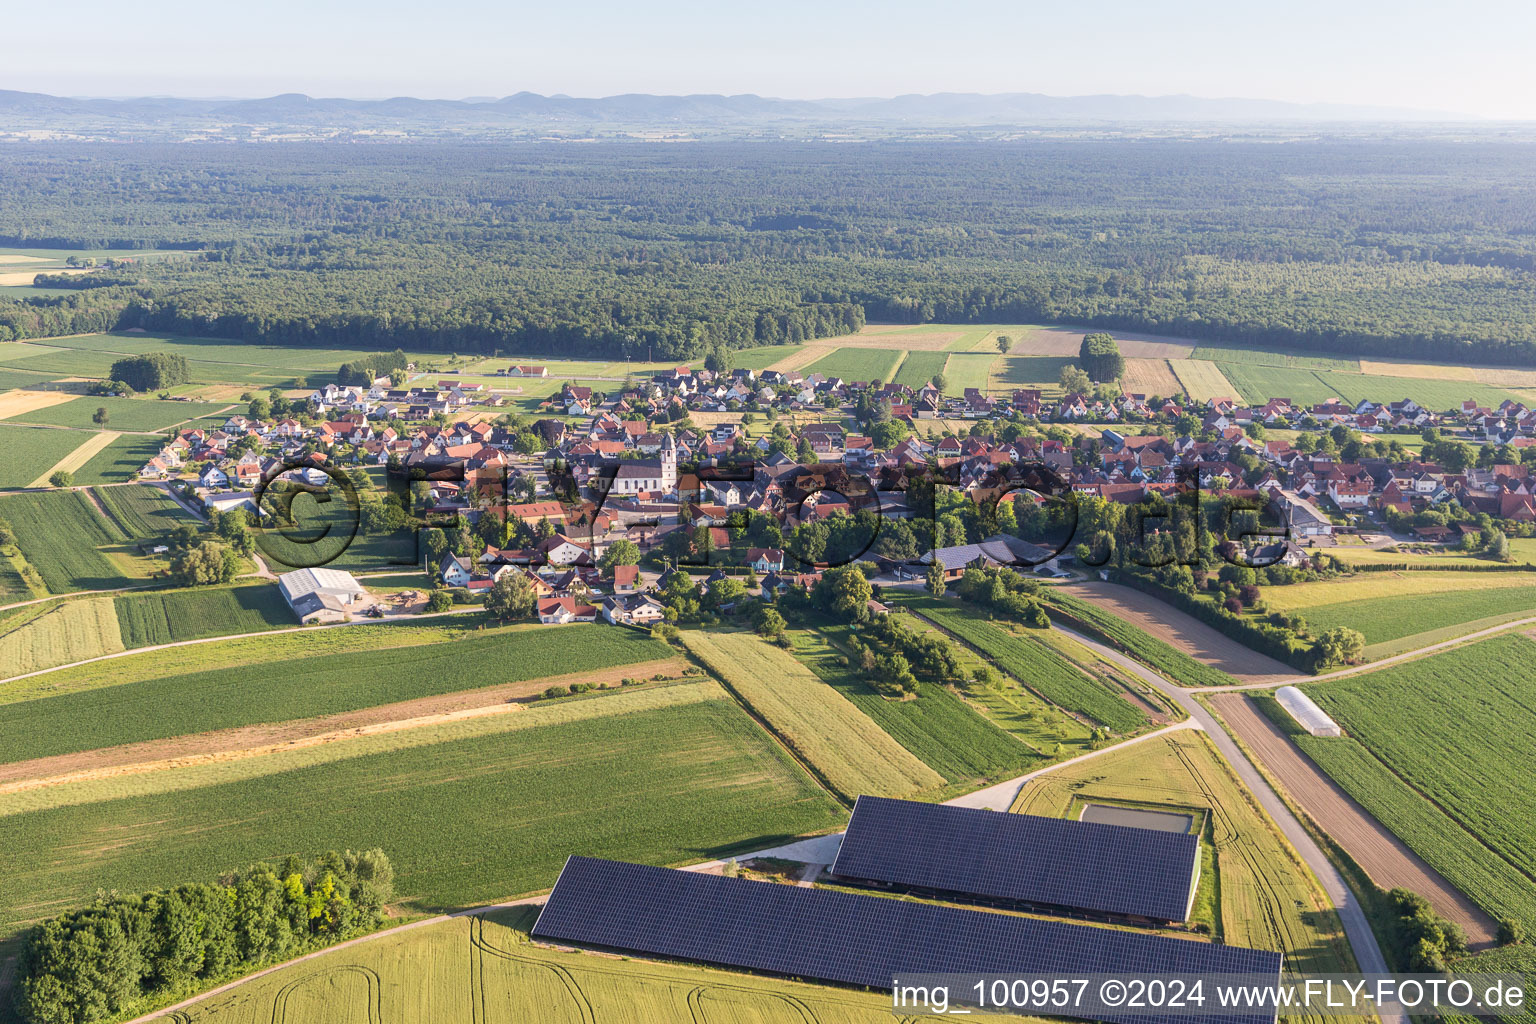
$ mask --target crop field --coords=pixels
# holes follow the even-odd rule
[[[985,393],[990,385],[990,373],[992,365],[1000,358],[996,352],[991,354],[971,353],[955,353],[948,356],[944,371],[948,392],[961,395],[966,388],[975,388]]]
[[[891,1021],[934,1024],[940,1017],[891,1017],[889,996],[692,966],[557,950],[529,943],[527,934],[536,916],[536,908],[514,908],[381,937],[263,977],[189,1009],[184,1024],[304,1024],[323,1021],[329,1024],[411,1024],[418,1021],[474,1021],[478,1024],[655,1024],[689,1021],[699,1024],[887,1024]]]
[[[46,372],[28,371],[0,364],[0,393],[15,389],[30,389],[40,384],[51,381],[60,375]],[[0,347],[0,360],[4,360],[7,351],[4,347]]]
[[[306,718],[523,680],[658,659],[669,656],[669,647],[635,631],[594,624],[536,628],[468,638],[453,642],[340,654],[299,656],[291,660],[241,667],[167,675],[155,678],[0,705],[0,761],[7,762],[260,723]],[[358,626],[357,630],[389,629],[385,626]]]
[[[123,650],[112,597],[100,597],[80,600],[69,600],[34,606],[0,625],[0,672],[7,676],[17,675]]]
[[[1332,381],[1346,375],[1319,373],[1309,369],[1266,365],[1248,362],[1226,362],[1216,364],[1233,386],[1236,393],[1231,396],[1252,404],[1260,404],[1272,398],[1286,398],[1299,405],[1308,406],[1341,396],[1340,385]]]
[[[803,345],[786,344],[733,351],[731,355],[733,367],[760,371],[768,368],[781,360],[803,351]]]
[[[1070,627],[1083,630],[1149,666],[1175,681],[1187,686],[1215,686],[1236,684],[1236,678],[1195,659],[1136,626],[1081,599],[1056,589],[1046,591],[1044,603],[1048,611],[1062,618]]]
[[[121,634],[121,650],[205,637],[291,627],[297,622],[275,584],[262,582],[240,586],[178,591],[156,591],[115,597],[117,623]]]
[[[1166,359],[1127,359],[1121,387],[1128,393],[1167,398],[1180,396],[1183,392],[1183,387]]]
[[[1361,359],[1357,368],[1351,371],[1377,376],[1401,377],[1443,381],[1478,381],[1477,369],[1468,366],[1386,361]]]
[[[825,638],[814,631],[792,631],[796,656],[819,677],[853,703],[901,745],[944,777],[947,783],[971,787],[1017,775],[1043,761],[1036,752],[971,709],[945,687],[922,681],[913,699],[899,700],[884,697],[865,682],[857,670],[839,664],[840,650],[827,641],[844,642],[851,628],[846,625],[824,627]]]
[[[1138,708],[1064,660],[1044,645],[987,621],[984,613],[957,603],[920,595],[903,594],[896,602],[930,620],[979,650],[1000,669],[1049,702],[1092,719],[1118,733],[1132,733],[1148,724],[1146,717]]]
[[[1366,579],[1370,583],[1411,582],[1402,593],[1371,597],[1364,587],[1356,594],[1352,579],[1334,591],[1339,599],[1324,604],[1297,604],[1285,599],[1274,606],[1298,611],[1314,630],[1346,625],[1362,632],[1369,648],[1432,631],[1439,632],[1463,625],[1468,631],[1536,613],[1536,588],[1525,574],[1479,573],[1475,588],[1452,589],[1459,581],[1454,573],[1437,572],[1412,575],[1409,581]],[[1331,596],[1326,590],[1298,596]],[[1286,588],[1266,588],[1266,596]],[[1372,576],[1391,576],[1383,572]],[[1367,650],[1374,655],[1382,652]]]
[[[1265,814],[1257,809],[1210,742],[1197,732],[1179,732],[1145,740],[1078,765],[1065,766],[1026,784],[1012,810],[1065,818],[1085,801],[1097,800],[1160,809],[1204,812],[1207,819],[1203,840],[1215,850],[1216,939],[1229,944],[1283,952],[1287,970],[1302,973],[1355,970],[1338,915]],[[1209,879],[1202,879],[1200,893],[1208,893]]]
[[[683,633],[684,645],[838,793],[850,802],[861,794],[902,796],[943,786],[944,778],[903,747],[838,690],[826,684],[791,655],[747,633],[719,634],[690,631]]]
[[[1353,404],[1365,400],[1387,402],[1410,398],[1427,407],[1439,411],[1458,409],[1463,401],[1470,399],[1489,407],[1496,407],[1505,400],[1518,400],[1519,396],[1508,391],[1479,383],[1456,380],[1411,378],[1322,372],[1317,375],[1329,387],[1335,388],[1345,402]]]
[[[1536,645],[1522,635],[1503,635],[1375,672],[1303,688],[1346,728],[1350,735],[1496,853],[1527,873],[1536,873],[1536,755],[1528,739],[1536,725],[1536,685],[1528,669]]]
[[[993,362],[988,388],[995,393],[1010,391],[1015,388],[1035,387],[1053,394],[1060,394],[1059,380],[1062,368],[1076,361],[1072,358],[1023,354],[1015,350]]]
[[[50,486],[50,479],[55,473],[66,472],[72,475],[78,471],[92,458],[116,439],[119,435],[111,431],[100,431],[82,435],[85,439],[76,448],[54,465],[42,471],[30,486],[37,488]]]
[[[1499,388],[1526,389],[1536,388],[1536,370],[1528,368],[1500,367],[1474,367],[1475,379],[1485,384]]]
[[[20,389],[0,393],[0,420],[9,420],[75,400],[77,395],[61,390],[36,390]]]
[[[1202,360],[1174,359],[1168,361],[1171,371],[1184,391],[1192,399],[1198,401],[1220,398],[1238,398],[1238,388],[1223,371],[1222,365]]]
[[[1196,347],[1190,358],[1217,362],[1300,368],[1315,370],[1329,370],[1356,373],[1361,372],[1361,361],[1354,358],[1338,358],[1306,353],[1295,353],[1283,351],[1209,345],[1202,344]]]
[[[898,369],[893,382],[918,389],[929,383],[933,377],[943,372],[946,362],[951,357],[945,352],[933,352],[913,351],[906,354]]]
[[[29,486],[77,448],[88,435],[73,431],[17,427],[0,424],[0,445],[4,446],[5,456],[0,462],[0,489],[21,489]],[[0,505],[0,516],[4,515],[4,505]]]
[[[160,488],[146,485],[131,485],[118,487],[94,487],[92,493],[116,523],[130,539],[149,539],[165,534],[179,524],[193,522],[192,517],[173,499]]]
[[[218,406],[153,399],[84,396],[65,403],[11,417],[11,422],[40,424],[85,429],[101,429],[92,421],[97,409],[106,408],[109,417],[106,427],[116,431],[158,432],[174,424],[211,411]]]
[[[893,351],[963,351],[984,338],[989,328],[972,325],[927,324],[923,325],[867,325],[855,334],[816,339],[806,343],[809,347],[844,347],[877,349]]]
[[[75,473],[75,484],[80,485],[95,485],[111,483],[121,483],[137,479],[139,469],[159,452],[164,442],[162,437],[136,434],[125,434],[116,438]]]
[[[109,589],[126,585],[128,581],[98,548],[105,545],[122,543],[127,539],[100,514],[85,493],[76,490],[12,495],[0,501],[0,513],[13,525],[21,552],[37,571],[51,593],[63,593],[79,590]]]
[[[111,366],[120,356],[103,352],[80,350],[46,345],[38,346],[38,351],[33,351],[33,343],[23,342],[0,351],[0,357],[7,369],[46,373],[53,379],[68,377],[103,378],[109,376]],[[63,339],[45,339],[52,343]]]
[[[855,348],[837,348],[802,369],[806,373],[819,373],[826,377],[840,377],[849,381],[889,381],[903,355],[899,350]]]
[[[659,864],[685,863],[773,845],[784,838],[834,827],[847,814],[713,683],[616,693],[496,716],[494,733],[341,759],[331,750],[323,763],[232,781],[177,789],[179,768],[137,777],[162,791],[0,816],[12,880],[0,909],[0,936],[8,937],[27,922],[85,902],[101,887],[130,891],[216,875],[224,869],[293,852],[380,845],[390,852],[401,902],[419,912],[482,904],[549,887],[570,852]],[[231,762],[233,771],[261,770],[263,757]],[[655,695],[672,698],[659,707]]]

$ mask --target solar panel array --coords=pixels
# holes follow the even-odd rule
[[[841,877],[951,894],[1172,921],[1184,920],[1190,905],[1200,847],[1197,835],[966,808],[861,795],[831,873]]]
[[[1086,973],[1235,974],[1261,975],[1278,982],[1281,954],[1110,929],[835,891],[759,882],[575,856],[569,858],[531,933],[535,938],[887,990],[895,977],[918,974],[1001,972],[1075,977]],[[1219,1017],[1222,1024],[1274,1024],[1274,1011],[1257,1010],[1249,1015]],[[1102,1016],[1112,1024],[1125,1020],[1153,1024],[1158,1018]],[[1218,1021],[1214,1015],[1179,1018],[1187,1024]]]

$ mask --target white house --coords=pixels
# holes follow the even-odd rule
[[[603,615],[610,623],[617,624],[651,625],[664,619],[665,610],[662,604],[648,595],[631,594],[607,596],[603,601]]]
[[[199,473],[198,480],[199,485],[206,488],[218,488],[228,486],[229,478],[225,472],[211,462]]]
[[[467,560],[459,557],[450,552],[444,555],[439,567],[439,575],[443,582],[450,586],[467,586],[474,575],[472,567]]]

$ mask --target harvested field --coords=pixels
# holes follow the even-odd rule
[[[1475,379],[1484,384],[1504,388],[1536,388],[1536,370],[1520,368],[1488,367],[1479,367],[1474,369]]]
[[[835,347],[916,351],[946,351],[948,346],[961,339],[964,333],[972,328],[945,326],[935,330],[921,325],[874,325],[863,328],[856,334],[810,340],[805,343],[807,347]]]
[[[1126,367],[1121,383],[1124,391],[1167,398],[1181,395],[1183,388],[1167,359],[1132,358],[1125,361]]]
[[[1151,596],[1130,588],[1112,584],[1090,583],[1063,588],[1066,592],[1122,619],[1134,623],[1150,634],[1201,662],[1237,678],[1244,683],[1280,683],[1294,678],[1299,674],[1287,665],[1252,650],[1183,612]]]
[[[1275,724],[1257,710],[1249,697],[1241,694],[1213,694],[1210,700],[1231,730],[1306,814],[1368,873],[1373,882],[1384,889],[1402,886],[1427,897],[1441,915],[1462,925],[1473,945],[1487,945],[1494,939],[1495,927],[1490,917],[1426,863],[1298,749]]]
[[[675,657],[633,664],[553,676],[375,706],[354,711],[277,723],[268,723],[103,748],[0,765],[0,793],[122,775],[267,754],[302,745],[316,745],[368,735],[436,725],[481,714],[513,712],[551,686],[578,683],[619,685],[624,678],[650,679],[657,674],[680,678],[687,662]]]
[[[39,267],[22,271],[0,273],[0,286],[32,285],[38,273],[47,273],[53,275],[76,275],[88,273],[95,268],[48,268]]]
[[[42,606],[0,626],[0,662],[7,674],[20,674],[123,650],[113,598],[104,597],[60,602]]]
[[[1227,378],[1216,363],[1200,360],[1173,359],[1168,363],[1178,382],[1191,399],[1199,401],[1220,398],[1240,398],[1238,390]]]
[[[28,485],[34,488],[48,486],[50,477],[57,472],[66,471],[72,474],[84,467],[93,457],[117,439],[121,435],[111,431],[102,431],[92,435],[67,456],[51,467],[40,474],[38,478]]]
[[[782,371],[800,370],[826,355],[826,350],[809,345],[804,345],[776,360],[763,369]]]
[[[1086,329],[1067,327],[1032,327],[1020,329],[1014,337],[1013,353],[1078,357],[1082,340],[1086,333],[1098,333],[1100,329]],[[1194,344],[1187,340],[1135,332],[1108,331],[1115,339],[1123,356],[1127,358],[1174,359],[1188,359]]]
[[[0,394],[0,420],[7,419],[76,400],[80,396],[62,391],[35,391],[23,389],[17,389]]]
[[[1443,364],[1404,363],[1369,360],[1361,358],[1359,362],[1360,373],[1382,376],[1416,378],[1429,380],[1460,381],[1476,381],[1480,379],[1477,371],[1471,367]]]

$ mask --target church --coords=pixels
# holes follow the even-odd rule
[[[677,482],[677,451],[675,441],[671,434],[665,434],[657,460],[623,460],[618,464],[617,473],[609,492],[613,495],[634,494],[644,492],[670,493],[675,489]]]

